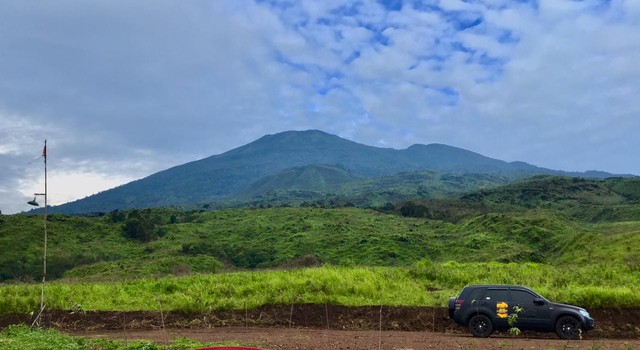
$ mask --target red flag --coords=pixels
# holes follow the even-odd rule
[[[42,156],[45,157],[46,157],[46,142],[45,145],[43,149]]]

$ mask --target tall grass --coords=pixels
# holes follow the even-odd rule
[[[122,311],[145,310],[156,310],[159,304],[166,311],[198,312],[250,308],[271,304],[281,304],[324,303],[352,306],[375,305],[444,306],[448,296],[456,295],[465,284],[524,284],[555,301],[574,303],[590,307],[640,307],[640,296],[637,292],[640,276],[624,266],[608,266],[556,267],[542,264],[488,263],[434,263],[425,259],[409,268],[366,267],[330,267],[254,272],[243,272],[209,275],[193,275],[181,277],[149,278],[111,282],[54,282],[47,285],[47,304],[49,308],[67,310],[77,309]],[[36,310],[39,304],[39,285],[35,284],[0,285],[0,313],[28,313]]]

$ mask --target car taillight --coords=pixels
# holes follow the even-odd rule
[[[455,311],[459,311],[460,310],[462,305],[464,302],[464,300],[458,299],[455,302]]]

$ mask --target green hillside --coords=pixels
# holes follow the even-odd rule
[[[491,213],[472,215],[456,223],[408,217],[355,208],[330,208],[293,207],[287,208],[243,209],[218,211],[184,212],[165,210],[151,210],[115,212],[99,217],[78,217],[55,214],[49,216],[49,253],[48,266],[50,278],[69,277],[137,277],[141,276],[216,272],[222,270],[314,266],[324,264],[344,266],[408,266],[420,260],[470,262],[475,261],[568,263],[588,260],[595,257],[622,264],[639,264],[640,238],[638,222],[614,222],[591,224],[545,210],[532,210],[520,213]],[[0,217],[0,278],[30,280],[40,277],[42,262],[42,220],[40,216],[13,215]]]
[[[353,196],[309,197],[309,202],[282,201],[282,205],[220,210],[183,211],[172,209],[152,209],[117,211],[91,217],[52,214],[48,216],[48,273],[50,278],[120,277],[217,272],[224,270],[312,266],[327,264],[341,266],[409,266],[419,260],[473,262],[526,262],[559,263],[588,262],[592,259],[631,266],[640,265],[640,223],[640,180],[633,178],[600,180],[544,176],[500,186],[495,185],[503,178],[486,175],[453,176],[427,172],[401,174],[375,180],[337,185],[344,194],[353,191]],[[43,234],[42,215],[0,215],[0,280],[36,280],[41,276]],[[337,184],[349,178],[343,169],[327,166],[293,169],[301,180],[333,177]],[[379,198],[419,198],[420,194],[436,198],[387,203],[374,209],[359,208],[354,205],[369,204]],[[461,191],[469,186],[486,188],[461,195],[446,197],[447,192]]]
[[[544,176],[539,176],[531,179],[510,184],[492,189],[478,191],[461,196],[463,202],[480,204],[501,210],[521,210],[533,208],[539,208],[559,211],[577,219],[591,222],[606,221],[627,221],[640,220],[640,178],[615,178],[600,180],[579,178]]]

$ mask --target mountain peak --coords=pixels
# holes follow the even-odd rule
[[[266,150],[267,152],[287,150],[306,150],[310,152],[327,151],[331,151],[337,148],[348,147],[359,144],[319,130],[305,130],[303,131],[286,131],[274,134],[268,134],[246,145],[230,151],[227,153],[240,154],[246,154],[253,153],[264,154]]]

